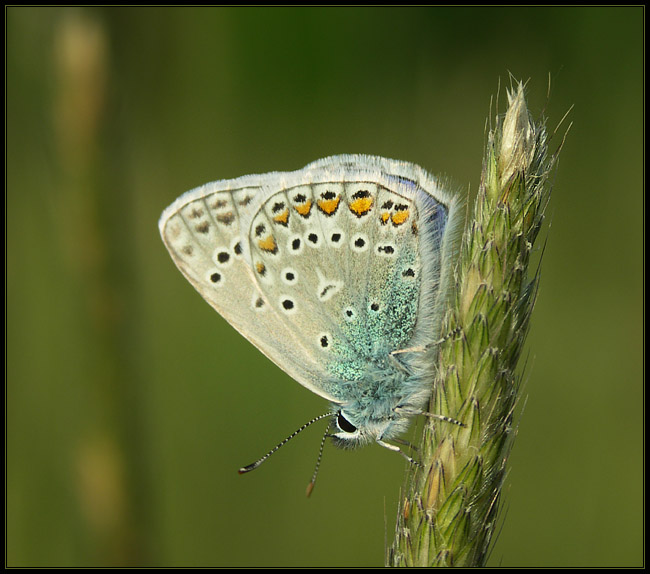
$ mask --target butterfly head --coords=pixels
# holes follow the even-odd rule
[[[371,442],[390,440],[405,431],[408,426],[409,417],[395,409],[385,416],[377,418],[368,416],[352,409],[339,408],[334,414],[332,423],[336,431],[330,435],[335,445],[341,448],[351,449],[365,445]]]

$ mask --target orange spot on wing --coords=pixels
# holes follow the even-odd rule
[[[312,205],[312,204],[311,200],[308,200],[301,204],[294,205],[294,207],[298,213],[302,216],[306,216],[309,215]]]
[[[333,199],[322,199],[317,202],[318,207],[327,215],[332,215],[337,210],[340,200],[340,196]]]
[[[267,236],[267,237],[258,241],[258,246],[264,251],[272,253],[277,253],[277,245],[275,239],[272,234]]]
[[[361,216],[369,212],[371,208],[374,200],[370,197],[362,197],[355,200],[351,202],[349,206],[350,210],[358,216]]]
[[[388,222],[390,218],[390,213],[388,212],[383,212],[381,215],[381,222],[384,224]]]
[[[392,219],[393,224],[397,226],[402,224],[408,219],[409,215],[409,210],[403,210],[397,212],[393,214],[391,219]]]
[[[285,209],[283,212],[273,217],[273,221],[280,224],[286,225],[288,221],[289,217],[289,210]]]

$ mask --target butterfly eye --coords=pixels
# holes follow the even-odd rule
[[[353,433],[358,429],[348,421],[339,410],[337,418],[337,426],[343,431],[349,433]]]

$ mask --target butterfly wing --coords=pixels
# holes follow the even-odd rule
[[[334,400],[316,384],[325,373],[317,363],[288,361],[284,358],[300,355],[300,343],[288,324],[268,316],[272,312],[249,264],[247,235],[241,223],[248,221],[254,197],[272,194],[277,189],[279,178],[274,173],[258,176],[250,176],[207,184],[184,194],[164,211],[159,222],[161,236],[175,264],[206,301],[234,327],[272,360],[307,388],[329,400]]]
[[[345,385],[362,379],[369,363],[397,349],[432,342],[437,336],[445,245],[448,241],[450,214],[455,202],[440,191],[435,181],[416,165],[368,156],[337,156],[316,162],[297,172],[269,174],[210,184],[184,195],[165,211],[160,223],[161,234],[176,264],[205,299],[267,356],[307,388],[336,403],[345,401]]]

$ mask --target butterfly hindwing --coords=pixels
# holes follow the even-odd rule
[[[258,207],[251,212],[249,225],[250,263],[261,291],[274,312],[273,317],[285,323],[300,342],[300,348],[282,358],[282,365],[307,360],[321,365],[326,373],[315,385],[339,401],[345,401],[341,382],[361,381],[369,364],[409,345],[416,327],[423,268],[420,252],[419,209],[429,212],[430,206],[425,202],[419,202],[413,183],[380,173],[374,166],[359,170],[358,163],[354,166],[326,165],[305,173],[287,174],[278,192],[257,197]]]

